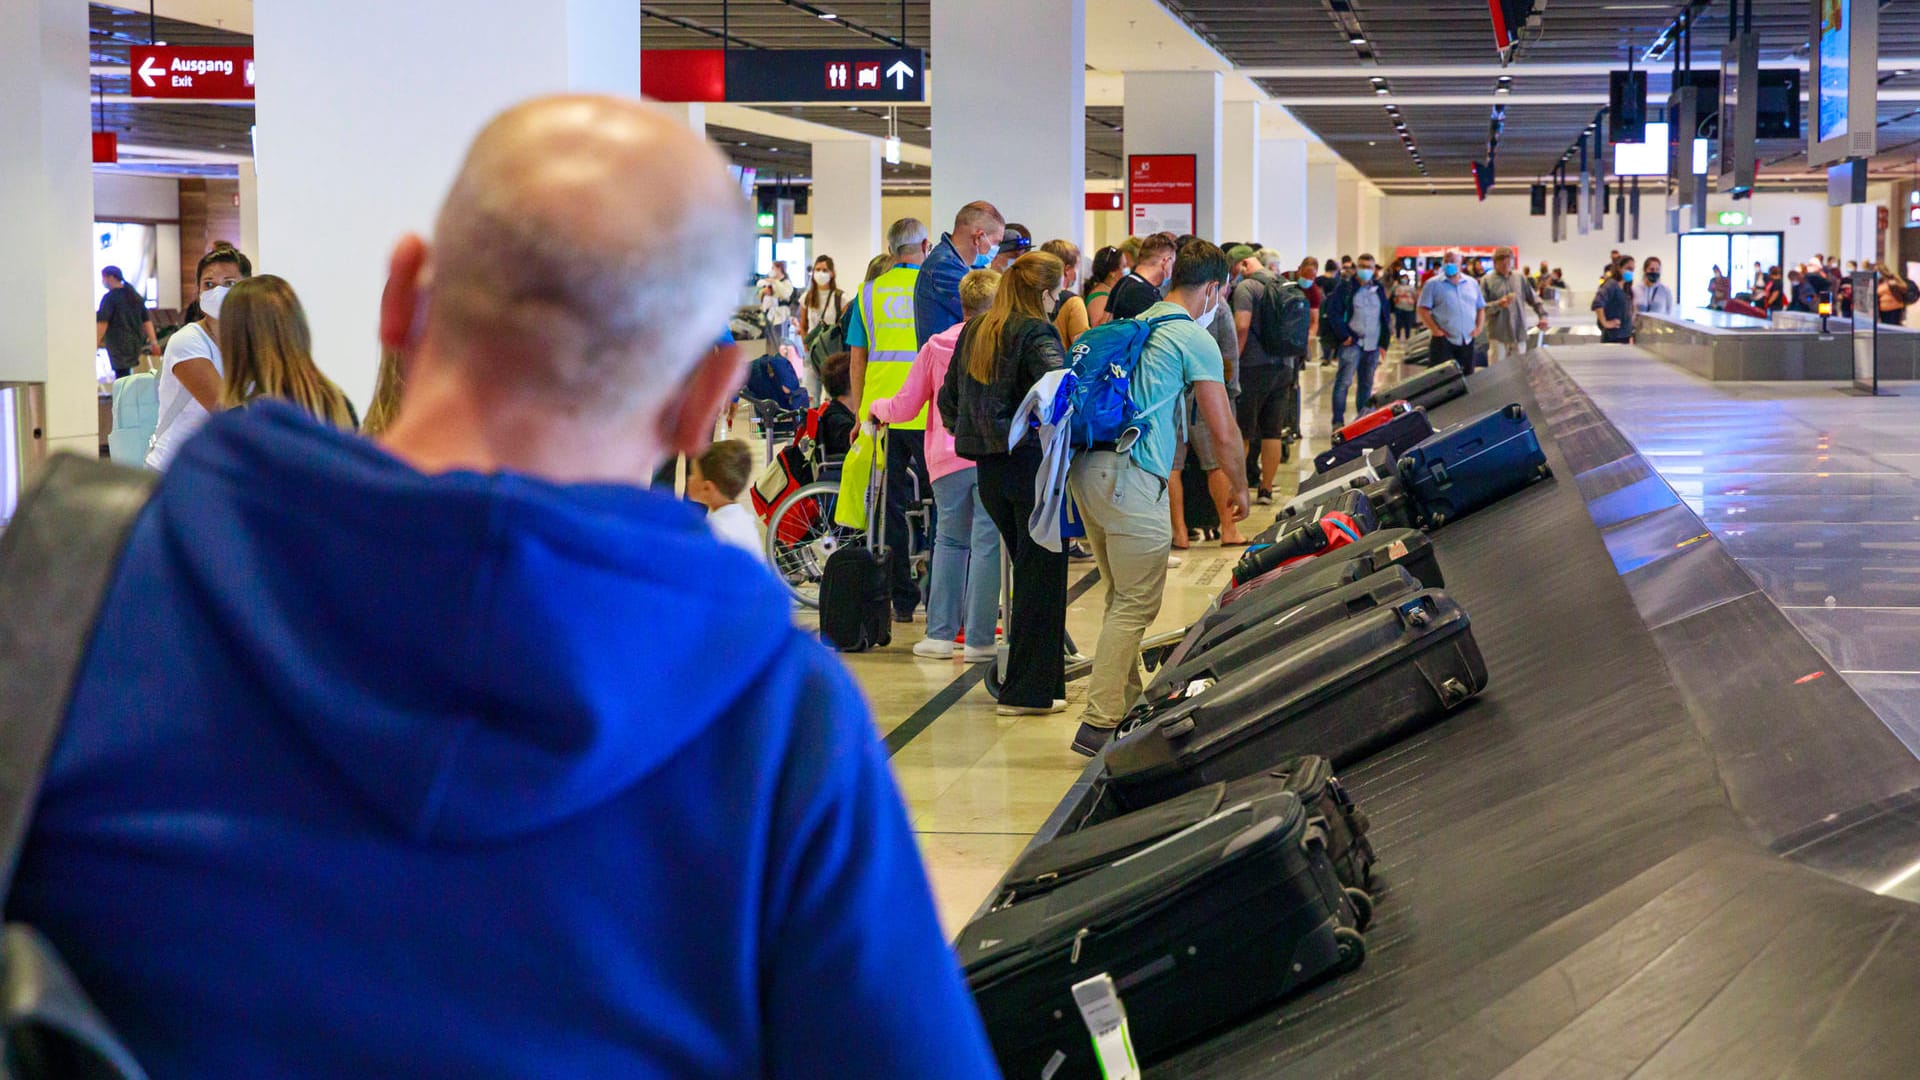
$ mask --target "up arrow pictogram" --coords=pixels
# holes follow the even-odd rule
[[[886,70],[886,76],[894,80],[896,84],[896,90],[904,90],[905,81],[913,76],[914,70],[902,61],[896,60],[894,64]]]

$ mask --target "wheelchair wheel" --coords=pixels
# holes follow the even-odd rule
[[[817,482],[800,488],[781,500],[770,513],[765,532],[765,549],[769,563],[797,602],[808,608],[818,609],[820,582],[828,557],[843,544],[864,542],[863,532],[837,525],[832,518],[840,487],[835,482]]]

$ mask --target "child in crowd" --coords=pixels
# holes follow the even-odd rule
[[[842,459],[850,448],[858,423],[856,412],[859,400],[851,392],[850,369],[850,353],[842,351],[829,356],[823,364],[822,379],[824,391],[831,400],[821,415],[817,428],[821,452],[828,459]]]
[[[742,440],[731,439],[716,442],[691,463],[687,487],[687,498],[709,508],[708,525],[722,543],[738,547],[759,558],[764,556],[763,539],[752,513],[737,501],[751,480],[752,452]]]

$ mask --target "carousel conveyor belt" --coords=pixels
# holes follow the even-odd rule
[[[1694,714],[1701,700],[1676,679],[1587,510],[1573,468],[1542,422],[1541,439],[1557,477],[1433,534],[1449,590],[1466,606],[1491,676],[1488,690],[1459,714],[1346,770],[1342,778],[1373,824],[1376,911],[1362,968],[1251,1016],[1147,1070],[1148,1077],[1920,1076],[1920,1025],[1908,1020],[1920,996],[1920,907],[1871,893],[1769,852],[1750,815],[1738,812]],[[1435,427],[1518,401],[1541,421],[1523,362],[1474,375],[1472,394],[1435,411]],[[1083,780],[1054,820],[1088,792]]]

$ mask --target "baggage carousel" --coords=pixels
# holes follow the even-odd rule
[[[1449,590],[1468,609],[1491,685],[1470,707],[1344,772],[1341,778],[1373,822],[1375,915],[1361,969],[1258,1012],[1146,1071],[1150,1077],[1911,1076],[1920,1072],[1920,1026],[1907,1018],[1920,1000],[1920,908],[1900,896],[1920,887],[1920,764],[1748,578],[1543,349],[1472,377],[1472,393],[1433,412],[1436,428],[1515,401],[1526,407],[1557,476],[1433,534]],[[1049,838],[1085,811],[1098,760],[1035,838]]]

